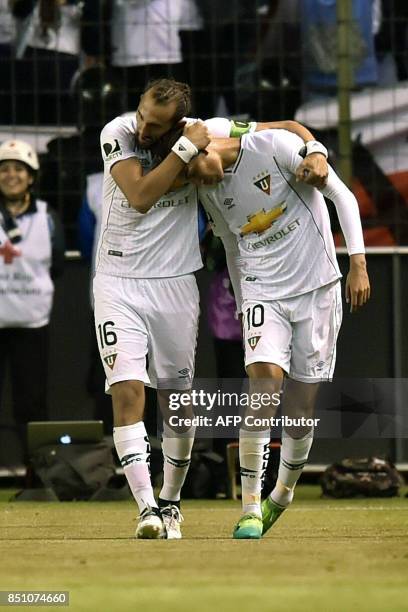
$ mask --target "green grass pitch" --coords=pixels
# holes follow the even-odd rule
[[[108,503],[8,503],[6,491],[0,492],[0,590],[70,590],[70,606],[66,610],[114,612],[130,611],[145,612],[164,610],[168,612],[262,611],[287,612],[397,612],[408,611],[408,498],[365,500],[322,500],[318,487],[299,486],[294,504],[262,541],[235,541],[230,538],[233,525],[239,516],[240,503],[232,501],[185,501],[183,508],[185,519],[183,541],[145,541],[132,539],[136,522],[136,508],[132,502]]]

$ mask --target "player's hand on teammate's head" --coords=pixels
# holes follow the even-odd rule
[[[210,142],[210,134],[208,128],[205,123],[200,120],[198,120],[191,124],[186,125],[183,130],[183,135],[189,139],[197,148],[199,150],[205,149]]]
[[[324,188],[327,183],[328,177],[328,165],[326,157],[320,153],[312,153],[304,158],[304,159],[297,169],[296,174],[296,180],[303,182],[319,189]]]

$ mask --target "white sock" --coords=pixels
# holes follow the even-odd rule
[[[195,432],[195,427],[192,427],[187,431],[182,434],[178,434],[170,428],[164,422],[162,443],[163,461],[163,474],[164,472],[163,486],[159,495],[159,500],[173,501],[177,502],[180,500],[181,490],[185,480],[190,464],[192,447],[193,447]]]
[[[305,437],[298,439],[291,438],[284,429],[282,432],[282,440],[279,469],[277,482],[270,495],[271,499],[280,506],[287,506],[292,502],[294,493],[295,486],[300,476],[307,461],[313,440],[313,429]]]
[[[269,455],[270,430],[251,432],[241,429],[239,437],[239,450],[243,513],[250,512],[262,516],[261,507],[261,492]]]
[[[148,506],[153,507],[157,507],[151,482],[149,465],[150,461],[150,446],[145,426],[142,421],[132,425],[113,428],[113,436],[114,444],[130,488],[139,508],[140,513]]]

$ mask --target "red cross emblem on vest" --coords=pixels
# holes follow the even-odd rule
[[[14,246],[9,240],[5,244],[0,246],[0,256],[3,256],[5,265],[6,264],[11,264],[13,261],[14,257],[22,256],[21,255],[21,250],[15,247]]]

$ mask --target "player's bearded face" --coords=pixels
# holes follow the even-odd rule
[[[148,92],[141,97],[139,106],[136,112],[137,125],[136,138],[139,145],[143,148],[149,148],[174,126],[174,119],[176,108],[176,104],[172,102],[166,105],[157,104]]]

